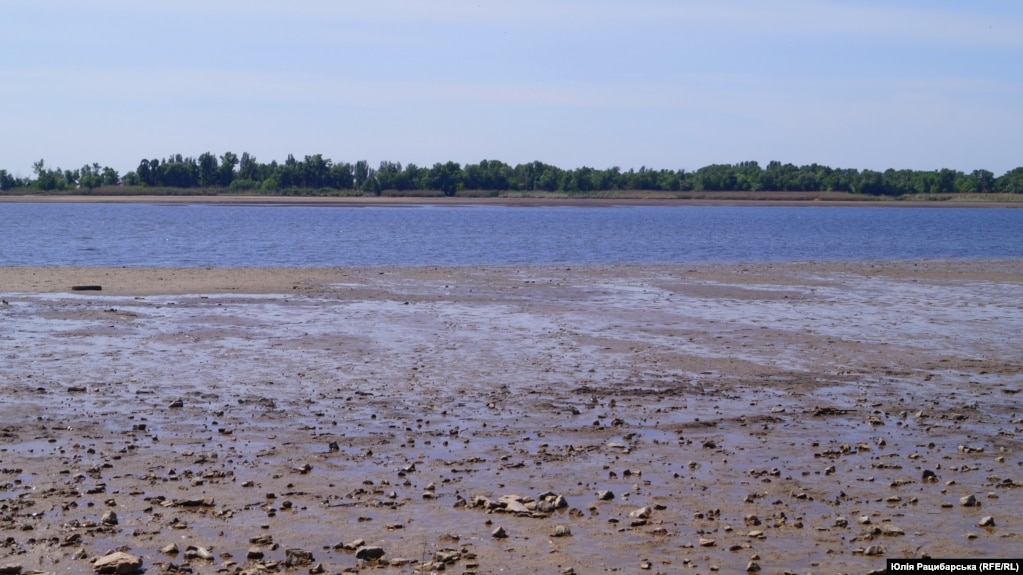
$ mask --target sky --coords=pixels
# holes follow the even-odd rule
[[[20,176],[31,176],[33,162],[70,169],[97,162],[124,172],[135,169],[142,158],[249,152],[262,162],[321,153],[337,162],[475,163],[487,158],[515,164],[537,160],[562,167],[694,169],[710,164],[772,161],[862,169],[988,169],[999,175],[1023,164],[1023,3],[1018,0],[511,0],[177,0],[0,0],[0,167]]]

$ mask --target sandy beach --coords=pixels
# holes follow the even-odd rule
[[[659,266],[325,269],[0,268],[0,568],[57,573],[91,573],[93,560],[116,548],[142,559],[146,573],[671,573],[868,573],[895,557],[1018,557],[1023,546],[1023,358],[1023,261],[952,262],[923,261]]]

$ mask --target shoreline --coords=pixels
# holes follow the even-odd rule
[[[808,274],[850,274],[865,276],[900,278],[913,277],[924,280],[1023,281],[1023,259],[986,259],[982,260],[858,260],[779,262],[565,265],[418,266],[334,267],[214,267],[50,266],[0,266],[0,292],[21,294],[66,293],[94,297],[128,295],[267,294],[285,294],[324,289],[357,276],[369,282],[375,276],[396,276],[424,278],[471,276],[482,274],[542,274],[570,272],[583,276],[612,274],[617,277],[676,272],[689,277],[727,281],[738,275],[745,277],[771,276],[774,282],[785,276],[804,277]],[[73,286],[100,286],[100,290],[74,291]]]
[[[762,199],[718,199],[710,198],[690,199],[668,198],[533,198],[498,197],[490,198],[455,197],[366,197],[362,196],[322,197],[313,196],[209,195],[102,196],[76,195],[44,196],[30,194],[21,196],[0,195],[0,203],[132,203],[177,204],[330,207],[415,206],[488,206],[550,207],[669,206],[774,206],[797,207],[914,207],[951,208],[1023,208],[1023,196],[1019,202],[985,201],[882,199],[847,200],[766,198]]]

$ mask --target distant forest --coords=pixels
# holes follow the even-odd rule
[[[384,161],[374,168],[365,161],[335,162],[319,154],[297,159],[291,155],[283,162],[261,163],[249,153],[215,155],[208,152],[195,157],[175,155],[162,159],[142,159],[136,169],[123,174],[97,163],[72,170],[48,167],[42,159],[33,165],[34,178],[18,178],[0,168],[0,192],[80,192],[120,185],[136,193],[145,193],[146,188],[180,189],[182,193],[254,193],[284,195],[334,195],[349,194],[378,195],[415,195],[426,191],[451,196],[464,192],[546,192],[583,195],[601,192],[644,190],[665,192],[716,191],[771,191],[844,192],[877,196],[901,196],[911,194],[948,194],[1023,193],[1023,167],[1013,169],[998,177],[986,169],[967,173],[950,169],[927,171],[890,169],[882,171],[833,168],[817,164],[799,166],[772,161],[764,168],[754,161],[709,165],[693,171],[640,168],[635,170],[581,168],[564,169],[537,161],[513,166],[492,159],[462,166],[457,162],[437,163],[430,167]]]

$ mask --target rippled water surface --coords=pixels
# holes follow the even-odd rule
[[[472,206],[332,207],[129,204],[75,204],[17,203],[0,205],[0,265],[163,266],[377,266],[655,263],[880,259],[978,259],[1023,257],[1023,210],[990,208],[928,208],[733,206],[544,207]]]

